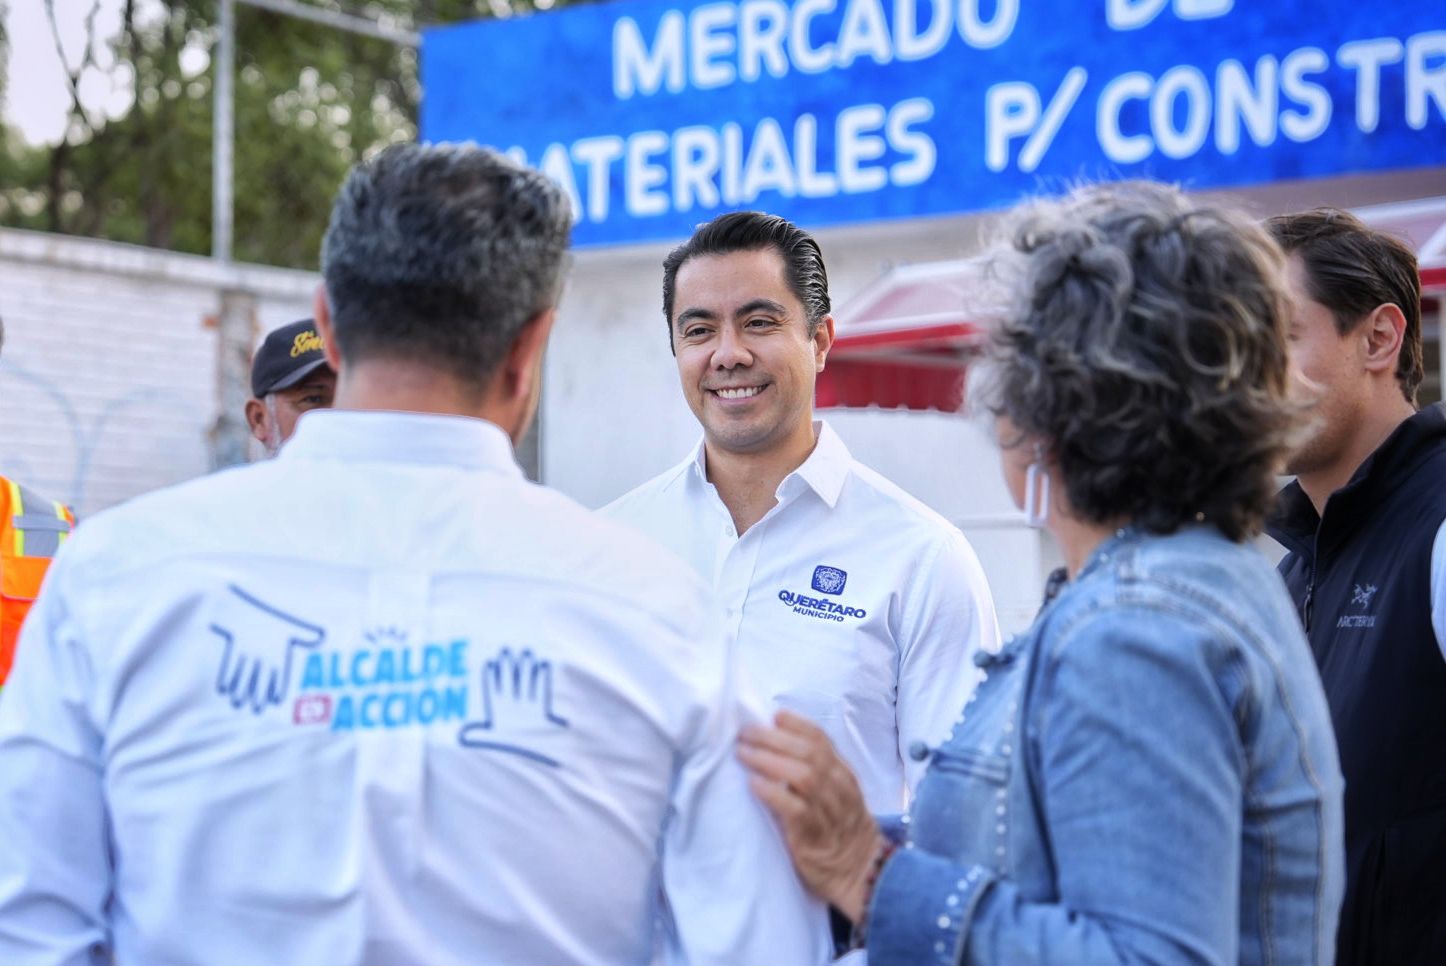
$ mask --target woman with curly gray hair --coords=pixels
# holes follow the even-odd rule
[[[1330,963],[1343,884],[1341,778],[1329,715],[1305,640],[1279,577],[1248,540],[1260,530],[1295,423],[1288,391],[1281,253],[1261,229],[1236,213],[1197,206],[1173,188],[1133,183],[1080,189],[1062,200],[1037,203],[1015,215],[1004,265],[1014,283],[1014,307],[998,324],[984,402],[995,413],[1009,488],[1032,522],[1051,531],[1063,552],[1069,576],[1027,632],[980,660],[988,674],[946,741],[928,750],[931,765],[903,822],[877,821],[865,811],[853,778],[815,726],[782,712],[773,728],[748,729],[739,748],[757,793],[779,818],[801,876],[848,921],[872,964]]]

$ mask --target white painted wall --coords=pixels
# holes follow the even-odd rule
[[[828,410],[822,414],[839,433],[856,457],[891,479],[959,527],[970,541],[989,579],[1001,625],[1007,634],[1027,628],[1039,607],[1045,576],[1061,563],[1048,536],[1027,526],[1008,494],[1000,471],[998,450],[984,420],[947,414],[869,409]]]
[[[214,319],[223,287],[256,294],[255,336],[308,315],[317,277],[308,273],[249,266],[219,266],[204,258],[92,240],[0,229],[0,317],[5,323],[5,341],[0,356],[0,471],[43,494],[72,504],[82,516],[141,493],[204,473],[210,466],[208,432],[218,416],[219,362]]]

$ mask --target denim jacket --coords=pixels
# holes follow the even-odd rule
[[[904,825],[906,841],[880,873],[869,913],[868,954],[871,965],[1169,963],[1330,964],[1343,886],[1342,780],[1327,705],[1298,620],[1276,573],[1256,549],[1232,543],[1211,527],[1194,527],[1167,537],[1124,531],[1098,548],[1077,578],[1046,605],[1031,629],[995,654],[980,654],[987,675],[948,739],[936,749]]]

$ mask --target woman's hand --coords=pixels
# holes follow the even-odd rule
[[[775,716],[776,729],[751,724],[740,732],[739,758],[752,774],[750,781],[753,791],[778,820],[801,880],[815,893],[857,923],[866,911],[874,862],[886,843],[866,806],[856,778],[836,752],[826,734],[808,720],[785,710]]]

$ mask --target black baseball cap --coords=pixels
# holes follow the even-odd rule
[[[293,386],[321,366],[328,366],[324,353],[324,343],[313,320],[305,319],[281,327],[268,334],[255,354],[252,365],[251,383],[253,396],[259,399],[270,393]]]

